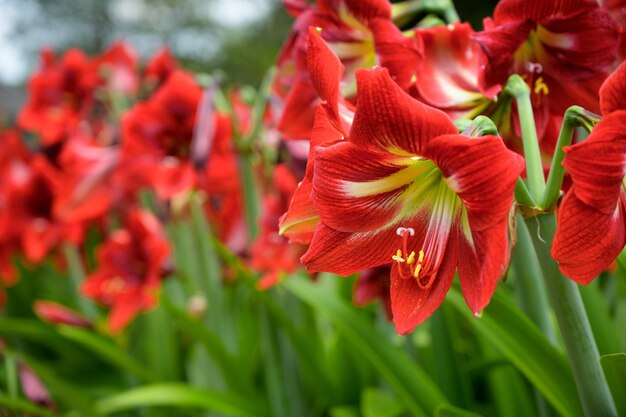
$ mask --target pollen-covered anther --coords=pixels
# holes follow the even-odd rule
[[[398,249],[395,255],[392,256],[392,260],[393,260],[399,263],[404,263],[405,261],[405,260],[402,256],[402,251],[399,249]]]
[[[535,81],[533,90],[535,94],[539,94],[548,95],[549,93],[549,89],[542,76],[539,76]]]

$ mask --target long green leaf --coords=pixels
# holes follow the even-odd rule
[[[139,407],[154,407],[163,406],[181,408],[198,408],[221,413],[235,417],[269,417],[268,412],[259,404],[248,399],[230,394],[191,387],[178,383],[168,383],[144,386],[123,392],[96,402],[95,409],[98,413],[106,415],[125,410],[133,410]]]
[[[626,384],[626,353],[621,353],[617,354],[611,354],[602,356],[600,361],[609,386],[611,390],[620,416],[626,416],[626,395],[624,395]]]
[[[476,319],[466,305],[462,296],[458,290],[452,289],[446,299],[473,324],[475,328],[491,342],[536,387],[561,415],[566,416],[582,417],[583,413],[578,397],[575,384],[564,353],[555,348],[531,321],[512,303],[499,292],[494,295],[488,308],[480,319]]]
[[[379,334],[375,329],[349,306],[336,297],[325,291],[319,283],[313,283],[299,277],[294,277],[285,282],[285,286],[299,298],[320,312],[328,315],[335,324],[341,327],[354,352],[359,354],[376,368],[394,391],[400,400],[404,402],[412,414],[416,416],[431,416],[439,404],[448,402],[444,396],[428,375],[401,350]]]
[[[480,415],[475,413],[452,406],[448,405],[441,405],[437,410],[434,417],[480,417]]]
[[[148,381],[157,381],[158,377],[154,372],[146,367],[131,356],[125,351],[110,341],[94,333],[78,328],[66,326],[58,326],[58,333],[67,338],[83,346],[99,356],[105,361],[142,379]]]

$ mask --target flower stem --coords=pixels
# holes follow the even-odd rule
[[[599,361],[599,354],[577,285],[560,274],[557,264],[550,255],[550,249],[556,228],[556,222],[554,214],[544,214],[526,220],[543,273],[550,301],[554,310],[573,373],[580,398],[586,417],[600,417],[617,416],[617,412]]]
[[[550,319],[549,306],[545,285],[542,281],[542,271],[537,259],[530,233],[526,224],[523,220],[522,216],[518,215],[517,228],[517,241],[514,254],[511,265],[515,273],[515,281],[516,293],[520,300],[521,308],[526,312],[529,317],[555,346],[558,342]]]
[[[541,208],[548,209],[555,204],[559,196],[565,171],[562,163],[565,153],[563,148],[570,145],[575,127],[583,127],[589,131],[597,121],[599,116],[590,113],[578,106],[572,106],[565,112],[563,122],[555,150],[550,170],[544,195],[541,201]]]
[[[522,132],[522,140],[526,164],[526,168],[529,190],[535,201],[541,201],[545,188],[545,182],[541,158],[530,95],[529,87],[519,75],[515,74],[508,79],[504,92],[509,94],[516,99],[520,124]]]

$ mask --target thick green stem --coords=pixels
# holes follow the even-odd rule
[[[557,340],[550,316],[549,304],[546,292],[546,288],[542,279],[543,275],[534,249],[532,240],[527,227],[520,215],[518,215],[517,230],[517,241],[514,254],[511,265],[515,273],[515,278],[516,294],[518,295],[521,306],[528,316],[546,336],[552,344],[557,345]]]
[[[515,189],[515,199],[517,203],[530,207],[535,207],[536,203],[534,200],[525,184],[521,178],[518,178]]]
[[[583,408],[587,417],[602,417],[617,416],[617,412],[600,364],[598,351],[577,285],[572,281],[561,275],[557,264],[550,255],[550,250],[556,228],[555,216],[551,214],[545,214],[526,220],[534,244],[536,253],[542,268],[550,301],[556,317],[573,373]]]
[[[522,133],[522,140],[526,164],[526,168],[529,190],[535,201],[541,201],[545,190],[545,182],[541,157],[531,101],[529,88],[523,79],[514,73],[509,79],[505,87],[505,91],[516,99],[520,124]]]
[[[544,209],[548,209],[555,204],[559,196],[563,180],[565,169],[562,164],[565,154],[563,148],[570,145],[575,128],[580,127],[590,130],[597,121],[599,116],[590,113],[578,106],[572,106],[565,112],[563,122],[553,157],[545,191],[540,207]]]

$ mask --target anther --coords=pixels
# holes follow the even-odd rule
[[[402,253],[400,249],[398,249],[395,255],[392,256],[392,260],[396,261],[397,262],[401,263],[405,262],[404,258],[402,258]]]
[[[547,85],[545,83],[542,76],[541,78],[541,76],[536,79],[535,83],[534,90],[533,90],[535,94],[544,93],[542,94],[546,95],[549,93],[549,89]]]
[[[416,252],[412,251],[407,258],[406,261],[408,265],[412,265],[414,263],[415,257],[415,253]]]
[[[419,252],[418,259],[418,263],[421,264],[423,262],[425,254],[423,250],[420,250]]]
[[[419,281],[419,276],[422,266],[421,264],[418,264],[415,269],[413,273],[413,277]]]

